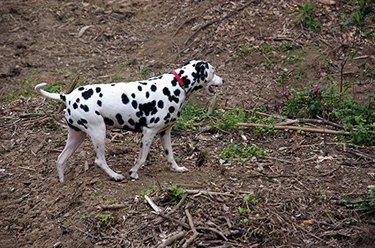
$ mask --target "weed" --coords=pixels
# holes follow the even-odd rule
[[[371,24],[375,17],[374,12],[372,5],[372,0],[353,0],[347,2],[350,2],[344,6],[348,14],[344,14],[343,18],[344,20],[341,26],[342,29],[354,29],[353,32],[356,35],[369,40],[374,40],[373,30],[373,26],[369,25],[366,26],[366,20],[369,19]]]
[[[217,123],[217,127],[220,129],[224,130],[233,129],[238,123],[247,121],[246,115],[246,111],[244,109],[240,109],[236,108],[237,109],[232,109],[224,112],[221,119]]]
[[[238,207],[238,213],[241,215],[246,215],[252,213],[252,211],[250,209],[241,207]]]
[[[241,46],[239,49],[239,52],[243,55],[248,55],[252,53],[256,50],[254,47],[245,46]]]
[[[109,214],[97,214],[95,217],[95,218],[97,222],[100,226],[113,226],[115,224],[115,220],[113,216]]]
[[[297,23],[303,27],[306,28],[310,29],[315,30],[319,29],[320,25],[319,24],[314,18],[314,8],[315,8],[314,4],[310,2],[307,2],[300,5],[299,12],[295,13]]]
[[[265,150],[254,144],[249,147],[242,147],[236,144],[228,144],[225,148],[220,151],[219,156],[220,158],[224,160],[241,159],[245,159],[254,156],[258,157],[261,156],[267,156],[268,154]]]
[[[81,220],[86,221],[90,220],[90,217],[89,216],[85,214],[81,214],[80,217]]]
[[[204,108],[200,107],[199,106],[194,104],[189,103],[184,106],[182,111],[180,117],[174,125],[172,129],[180,131],[185,130],[196,130],[195,122],[196,123],[202,121],[203,119],[207,117],[207,115],[205,112]]]
[[[154,66],[150,65],[146,65],[148,66],[144,66],[140,71],[141,75],[147,77],[145,76],[150,76],[153,71],[155,70]]]
[[[323,201],[326,201],[328,199],[327,192],[326,190],[322,189],[320,189],[319,192],[319,199]]]
[[[299,92],[294,92],[292,96],[284,105],[282,110],[283,114],[289,117],[311,117],[322,116],[331,120],[341,123],[346,129],[350,131],[350,142],[357,145],[370,145],[374,144],[374,136],[369,132],[374,130],[373,125],[375,121],[375,112],[370,102],[369,104],[359,104],[345,93],[346,89],[341,92],[337,89],[336,85],[332,84],[329,88],[318,87],[316,84],[314,87],[311,86],[304,90]]]
[[[175,203],[179,201],[186,193],[185,189],[177,185],[173,184],[168,189],[168,197],[166,198],[170,199],[168,200]]]
[[[259,48],[259,49],[262,55],[264,55],[264,56],[268,54],[272,51],[272,46],[270,45],[271,44],[266,43],[262,44]]]
[[[350,225],[354,223],[355,221],[356,220],[350,217],[346,217],[348,218],[345,218],[343,222],[347,225]]]
[[[354,200],[348,199],[350,196],[350,194],[348,194],[341,196],[338,202],[338,204],[345,206],[347,208],[349,208],[368,216],[374,216],[375,214],[375,188],[370,188],[365,196]]]

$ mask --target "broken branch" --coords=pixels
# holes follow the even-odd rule
[[[349,135],[350,133],[346,131],[339,131],[323,128],[313,128],[305,127],[289,126],[285,126],[276,125],[272,126],[274,129],[287,130],[293,130],[302,131],[319,133],[334,134],[342,134]],[[237,125],[241,127],[269,127],[270,125],[255,123],[238,123]]]

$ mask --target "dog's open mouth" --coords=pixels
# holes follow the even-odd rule
[[[213,85],[209,85],[207,88],[207,93],[210,95],[214,95],[216,92],[217,86]]]

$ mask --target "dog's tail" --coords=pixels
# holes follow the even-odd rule
[[[38,92],[42,95],[48,98],[60,101],[64,103],[66,103],[66,96],[63,94],[55,93],[51,93],[41,89],[47,85],[47,83],[41,83],[35,86],[35,90]]]

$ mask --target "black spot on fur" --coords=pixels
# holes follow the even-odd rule
[[[153,111],[156,106],[156,102],[154,99],[153,101],[143,104],[139,104],[139,110],[147,116],[149,116],[151,112],[152,111]]]
[[[158,109],[156,107],[152,110],[151,115],[155,115],[158,111]]]
[[[76,101],[76,103],[79,103],[80,102],[80,98],[77,98]]]
[[[122,97],[122,100],[123,104],[128,104],[129,103],[129,99],[125,93],[123,93],[121,97]]]
[[[80,129],[73,125],[69,123],[67,123],[70,128],[78,132],[81,131]]]
[[[130,118],[128,121],[129,124],[133,126],[135,125],[135,121],[134,120]]]
[[[111,86],[115,86],[114,82],[113,84],[112,82]]]
[[[79,87],[78,89],[79,91],[83,91],[84,89],[84,87]]]
[[[153,116],[150,120],[150,123],[154,123],[155,119]]]
[[[110,126],[114,125],[114,121],[109,118],[105,117],[104,116],[104,120],[105,124]]]
[[[159,116],[158,118],[157,116],[154,122],[155,124],[159,122],[160,120]]]
[[[103,97],[103,94],[101,93],[100,92],[99,97]]]
[[[164,106],[164,102],[161,100],[159,100],[158,102],[158,106],[161,110]]]
[[[138,105],[137,101],[133,100],[132,103],[133,108],[136,109],[137,109]]]
[[[133,129],[137,132],[141,132],[144,126],[145,128],[147,121],[148,120],[144,117],[142,117],[140,118],[138,123],[135,123],[135,129]]]
[[[138,85],[140,86],[137,87],[139,91],[142,91],[142,86]]]
[[[145,95],[147,99],[148,98],[149,98],[150,95],[151,94],[147,91]]]
[[[96,89],[96,93],[100,93],[101,92],[101,88],[100,87],[96,87],[95,91]]]
[[[139,82],[139,84],[146,85],[148,84],[145,82]]]
[[[175,97],[177,96],[171,95],[171,93],[167,87],[164,87],[163,92],[163,94],[167,96],[169,101],[172,102],[173,102],[173,101],[177,103],[179,102],[179,98]]]
[[[167,155],[169,155],[169,152],[166,148],[165,153]]]
[[[87,120],[83,119],[81,119],[77,121],[77,124],[82,126],[86,129],[88,129],[86,125],[84,124],[87,124]]]
[[[177,80],[178,79],[174,78],[171,83],[173,84],[171,85],[175,87],[176,85],[177,87]]]
[[[181,92],[179,89],[176,89],[174,92],[175,97],[176,96],[179,96]]]
[[[102,105],[102,101],[98,100],[97,103],[100,108]]]
[[[168,110],[169,110],[170,113],[173,113],[175,111],[175,107],[171,106],[170,106]]]
[[[100,111],[99,113],[96,109],[95,114],[100,115]]]
[[[91,89],[88,90],[82,93],[82,97],[87,100],[88,99],[94,94],[94,91]]]
[[[154,92],[158,89],[157,88],[155,85],[151,85],[151,91]]]
[[[66,96],[61,94],[60,95],[60,99],[64,102],[66,102]]]
[[[82,109],[86,112],[89,112],[89,107],[86,105],[81,104],[80,107]]]
[[[71,106],[73,106],[73,109],[77,109],[78,108],[78,104],[76,103],[75,103]]]
[[[124,125],[122,128],[127,131],[133,131],[135,130],[127,125]]]
[[[117,113],[119,114],[115,114],[117,115],[115,116],[119,124],[122,125],[124,124],[124,121],[121,115],[122,114]]]
[[[164,120],[168,120],[171,116],[169,112],[164,118]]]
[[[71,119],[69,119],[69,123],[72,124],[74,121]]]
[[[135,98],[136,97],[135,93],[133,93],[131,94],[132,98]]]
[[[71,110],[69,108],[67,109],[68,115],[71,115]]]

